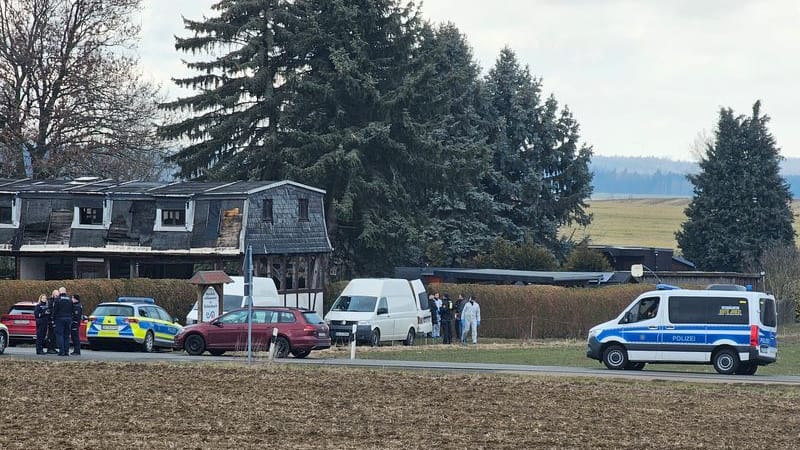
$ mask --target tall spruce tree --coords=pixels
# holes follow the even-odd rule
[[[682,254],[703,270],[740,271],[753,267],[765,250],[776,245],[794,245],[793,217],[790,207],[791,197],[788,184],[779,174],[780,155],[774,139],[767,127],[769,117],[760,115],[760,101],[753,105],[752,116],[735,116],[731,109],[721,109],[713,143],[709,144],[700,163],[700,173],[688,177],[694,187],[694,196],[686,210],[687,220],[676,235]]]
[[[513,242],[521,242],[525,235],[530,234],[536,242],[557,250],[557,234],[559,226],[570,223],[587,225],[591,218],[586,212],[585,200],[592,192],[589,164],[592,152],[591,148],[579,143],[579,127],[567,107],[560,110],[553,95],[543,101],[541,97],[541,80],[532,77],[528,68],[520,66],[512,49],[504,48],[486,80],[490,104],[489,115],[492,125],[489,142],[492,152],[492,169],[484,179],[486,192],[492,195],[495,203],[492,230]]]

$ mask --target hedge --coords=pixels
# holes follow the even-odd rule
[[[568,338],[585,339],[590,327],[618,316],[627,305],[641,293],[654,289],[654,286],[646,284],[632,284],[608,286],[592,288],[569,288],[540,285],[519,286],[505,285],[432,284],[428,286],[428,293],[439,291],[442,295],[447,293],[454,302],[461,293],[467,298],[472,295],[478,302],[481,309],[481,326],[478,333],[482,337],[526,339],[551,338]]]
[[[46,281],[34,280],[0,280],[0,312],[7,312],[16,301],[37,301],[40,294],[45,294],[49,296],[52,291],[64,286],[70,294],[79,294],[85,311],[87,315],[92,312],[98,303],[115,300],[118,296],[141,296],[154,298],[157,304],[163,307],[172,315],[178,318],[183,323],[184,319],[196,300],[196,286],[190,284],[185,280],[136,278],[138,279],[99,279],[53,280]]]

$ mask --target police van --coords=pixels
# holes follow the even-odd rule
[[[749,291],[740,286],[723,286],[700,291],[670,287],[641,294],[615,319],[595,326],[589,330],[587,357],[603,362],[608,369],[640,370],[648,363],[673,363],[712,364],[719,374],[753,375],[759,366],[775,362],[777,357],[777,321],[775,300],[772,295]]]

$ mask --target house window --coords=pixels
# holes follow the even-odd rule
[[[308,199],[299,199],[299,220],[302,221],[308,221],[309,219],[308,204]]]
[[[7,224],[11,224],[12,222],[12,207],[8,206],[10,207],[0,207],[0,223]]]
[[[273,199],[263,199],[263,206],[262,217],[263,221],[268,222],[273,222]]]
[[[186,219],[185,210],[181,209],[166,209],[162,211],[162,226],[184,226]]]
[[[80,207],[79,210],[79,223],[82,225],[103,225],[103,208],[85,207]]]

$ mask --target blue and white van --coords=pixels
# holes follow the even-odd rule
[[[640,370],[648,363],[673,363],[712,364],[719,374],[753,375],[759,366],[775,362],[777,358],[777,321],[775,298],[770,294],[740,290],[699,290],[671,289],[651,291],[641,294],[617,318],[593,327],[589,330],[587,357],[601,361],[610,369]]]

